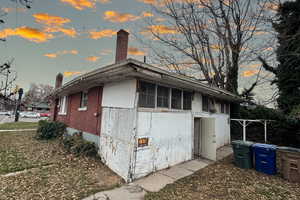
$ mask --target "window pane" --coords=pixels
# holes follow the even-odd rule
[[[86,92],[82,92],[81,94],[81,98],[80,107],[82,108],[87,107],[88,101],[88,94]]]
[[[230,114],[230,104],[228,103],[224,104],[227,106],[225,106],[226,110],[226,114]]]
[[[155,107],[155,84],[148,83],[144,82],[140,82],[139,99],[139,105],[140,107],[153,108]]]
[[[68,100],[66,95],[63,99],[63,113],[67,113],[67,108],[68,104],[67,106],[67,100]]]
[[[221,113],[225,113],[225,106],[224,102],[219,103],[221,104]]]
[[[169,106],[169,88],[161,86],[158,86],[157,89],[157,107],[161,107],[168,108]]]
[[[172,89],[172,99],[171,108],[176,109],[181,109],[182,91],[177,89]]]
[[[204,96],[202,96],[202,109],[203,111],[207,111],[208,112],[209,105],[208,101],[208,97]]]
[[[183,109],[186,110],[191,110],[192,100],[192,93],[188,92],[183,92]]]

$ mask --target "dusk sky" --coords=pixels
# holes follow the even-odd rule
[[[4,18],[6,23],[0,26],[0,37],[5,35],[7,42],[1,42],[1,63],[14,58],[12,69],[17,71],[18,75],[17,84],[27,89],[31,83],[54,84],[55,75],[59,72],[64,73],[66,82],[80,73],[89,71],[107,64],[114,63],[116,32],[122,28],[132,32],[140,24],[144,22],[144,18],[152,16],[149,12],[149,6],[141,1],[135,0],[96,0],[81,0],[76,2],[75,0],[41,0],[33,2],[31,10],[26,9],[19,4],[16,9],[16,4],[9,1],[1,4],[2,10],[9,14]],[[142,60],[145,50],[139,46],[133,35],[131,34],[129,48],[129,56],[137,59]]]
[[[149,39],[141,33],[147,26],[146,21],[150,18],[158,24],[157,30],[166,33],[170,33],[170,30],[158,26],[163,23],[161,18],[152,14],[150,4],[156,0],[34,0],[31,9],[25,9],[22,5],[7,1],[1,4],[1,11],[8,14],[3,18],[7,23],[0,25],[0,38],[6,38],[7,42],[0,42],[1,53],[0,58],[2,63],[14,58],[12,69],[17,71],[18,76],[16,84],[28,90],[30,83],[38,83],[54,85],[55,75],[60,72],[64,74],[64,82],[68,81],[82,73],[113,63],[115,54],[116,32],[120,29],[125,29],[131,33],[129,43],[129,57],[142,60],[144,55],[149,55],[150,50],[143,48],[138,39]],[[259,63],[253,63],[247,68],[240,69],[240,75],[246,78],[241,79],[242,85],[247,85],[258,71]]]

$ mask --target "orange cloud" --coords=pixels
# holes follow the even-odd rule
[[[255,34],[253,35],[264,35],[269,33],[265,31],[257,31],[253,33]]]
[[[265,2],[265,7],[263,7],[267,10],[273,11],[277,11],[279,7],[279,4],[271,2],[267,2],[266,4]]]
[[[77,31],[73,28],[65,28],[61,27],[57,26],[59,27],[47,27],[43,30],[45,30],[45,32],[54,33],[61,32],[65,35],[72,37],[75,37],[77,35]]]
[[[8,28],[0,31],[0,38],[5,38],[11,36],[18,36],[28,40],[31,41],[39,43],[48,41],[48,40],[53,38],[54,37],[52,34],[46,33],[38,29],[24,26],[22,27],[21,27],[13,29]]]
[[[96,56],[90,56],[86,58],[86,60],[91,62],[95,62],[101,57]]]
[[[61,26],[67,23],[71,22],[71,20],[67,18],[62,18],[64,17],[50,15],[46,13],[38,13],[33,15],[33,18],[34,16],[36,22],[39,23],[49,26]]]
[[[116,11],[106,11],[104,14],[104,19],[112,22],[116,22],[121,23],[130,21],[134,21],[140,18],[139,16],[131,15],[133,14],[123,13],[119,13]]]
[[[110,0],[99,0],[97,1],[104,4],[109,3],[112,1]]]
[[[101,55],[108,55],[112,54],[112,50],[110,49],[105,49],[101,51],[100,54]]]
[[[144,17],[153,17],[154,15],[150,12],[145,11],[143,12],[142,12],[141,16]]]
[[[154,19],[156,20],[154,21],[158,22],[162,22],[166,20],[165,18],[159,17]]]
[[[78,53],[78,51],[73,49],[74,50],[67,50],[59,51],[55,53],[51,53],[45,54],[43,55],[49,58],[56,58],[56,57],[68,54],[77,55]]]
[[[131,55],[140,56],[144,56],[145,54],[146,53],[142,51],[137,48],[133,47],[129,47],[128,50],[128,54]]]
[[[89,31],[90,38],[95,39],[99,39],[105,37],[113,37],[111,36],[116,35],[117,31],[114,31],[110,29],[104,29],[106,30],[96,31]]]
[[[175,34],[179,33],[173,28],[169,27],[165,25],[150,25],[152,26],[148,26],[146,30],[141,32],[143,34],[148,34],[153,32],[155,34]]]
[[[255,75],[260,71],[258,70],[246,70],[248,71],[244,71],[242,75],[244,77],[250,77]]]
[[[57,56],[57,54],[53,53],[47,53],[49,54],[44,54],[44,56],[51,58],[56,58]]]
[[[94,8],[95,6],[95,1],[93,0],[59,0],[62,2],[70,5],[74,8],[78,10],[82,10],[88,8]]]
[[[222,48],[220,45],[216,44],[215,45],[211,45],[210,48],[214,50],[221,50]]]
[[[15,11],[20,12],[25,12],[26,10],[26,8],[25,8],[19,7],[21,8],[2,8],[0,9],[6,13],[15,12]]]
[[[146,4],[156,5],[158,3],[157,0],[137,0]]]
[[[272,47],[267,47],[269,48],[265,48],[264,51],[273,51],[275,49]]]
[[[262,65],[259,63],[257,64],[253,64],[245,65],[241,65],[241,67],[255,68],[259,67]]]
[[[70,37],[74,37],[77,35],[77,31],[73,28],[64,28],[63,25],[67,23],[71,22],[71,20],[67,18],[65,18],[58,16],[50,15],[46,13],[38,13],[33,15],[33,18],[34,16],[36,22],[41,24],[45,25],[44,31],[50,33],[55,33],[60,32]]]
[[[68,77],[82,74],[84,72],[76,71],[66,71],[63,73],[65,77]]]

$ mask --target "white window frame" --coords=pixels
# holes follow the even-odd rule
[[[86,111],[88,106],[88,92],[86,91],[82,91],[80,94],[80,104],[78,110],[79,111]],[[82,103],[83,99],[82,96],[83,98],[83,94],[86,94],[87,98],[87,102],[85,106],[82,107]]]
[[[59,113],[57,114],[62,115],[66,115],[67,113],[67,109],[68,105],[67,100],[68,99],[67,96],[64,96],[60,98],[59,101]]]

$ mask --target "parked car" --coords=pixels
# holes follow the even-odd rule
[[[52,114],[48,112],[46,113],[40,113],[40,117],[50,117],[51,115]]]
[[[21,112],[20,115],[20,117],[25,118],[39,118],[40,116],[40,114],[35,112]]]
[[[14,113],[11,111],[0,111],[0,115],[3,115],[10,116]]]

